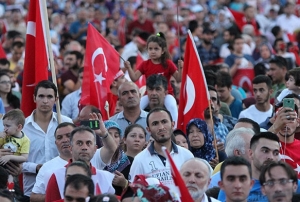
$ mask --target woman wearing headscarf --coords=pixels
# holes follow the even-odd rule
[[[204,159],[209,162],[213,168],[215,166],[217,162],[216,161],[220,162],[224,160],[225,160],[226,156],[223,152],[218,152],[219,156],[219,160],[216,159],[216,152],[213,145],[213,136],[209,133],[208,128],[206,122],[198,118],[197,118],[190,120],[188,124],[187,123],[186,131],[190,145],[190,149],[194,156],[200,158]]]

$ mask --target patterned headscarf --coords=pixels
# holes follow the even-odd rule
[[[208,130],[208,128],[206,122],[200,119],[196,118],[191,120],[190,120],[186,127],[186,131],[187,137],[189,134],[189,130],[192,125],[194,125],[203,133],[204,137],[204,145],[200,148],[192,148],[191,146],[191,151],[194,155],[196,157],[204,159],[208,161],[208,162],[215,158],[216,157],[216,153],[214,148],[213,145],[213,137]]]

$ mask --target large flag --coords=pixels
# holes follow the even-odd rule
[[[184,65],[182,75],[182,79],[180,95],[178,115],[178,119],[177,128],[183,130],[181,131],[186,131],[186,126],[189,121],[194,118],[199,118],[204,119],[204,111],[209,105],[209,95],[206,81],[202,66],[192,35],[190,31],[188,31],[187,39],[186,44],[186,49],[184,57]]]
[[[25,54],[24,67],[22,89],[22,97],[21,108],[25,116],[29,116],[36,107],[33,99],[34,89],[36,84],[42,80],[48,80],[48,68],[49,62],[46,34],[45,18],[46,14],[44,15],[43,11],[42,0],[30,0],[29,6],[27,27],[26,40]]]
[[[103,116],[103,120],[108,120],[109,116],[108,112],[109,110],[107,106],[105,106],[107,102],[107,93],[111,84],[113,81],[116,74],[118,73],[120,61],[119,60],[119,55],[109,42],[107,42],[103,36],[94,28],[92,24],[89,24],[87,33],[86,50],[85,57],[83,78],[81,99],[80,102],[81,105],[91,105],[95,106],[99,108]]]
[[[184,201],[188,201],[192,202],[193,200],[182,178],[180,173],[177,168],[174,161],[173,160],[168,150],[164,146],[163,150],[170,164],[171,168],[171,172],[173,179],[173,180],[175,184],[179,190],[180,194],[180,199],[182,202]]]
[[[125,18],[124,16],[120,19],[117,31],[118,33],[118,37],[120,42],[122,46],[125,46],[126,44],[126,16]]]

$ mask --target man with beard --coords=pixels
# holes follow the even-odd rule
[[[273,108],[273,107],[270,103],[270,97],[272,93],[272,83],[271,79],[267,76],[263,75],[258,75],[253,79],[252,84],[253,88],[254,96],[256,103],[244,110],[240,113],[239,118],[248,118],[260,124],[266,120],[267,118],[272,116]]]
[[[136,84],[132,82],[123,82],[125,83],[121,84],[118,90],[118,95],[120,104],[123,106],[123,111],[117,114],[110,118],[110,120],[115,121],[119,125],[122,132],[123,133],[128,125],[135,124],[133,123],[139,124],[145,128],[146,128],[146,118],[148,113],[145,111],[140,109],[140,95],[139,90]],[[147,142],[149,139],[149,132],[146,137]],[[124,133],[119,135],[124,136]]]
[[[202,36],[203,36],[202,41],[202,43],[198,46],[197,50],[202,63],[204,65],[212,64],[214,61],[220,58],[219,55],[219,51],[218,47],[213,44],[214,35],[213,37],[214,32],[209,28],[204,28]]]
[[[222,123],[220,119],[214,115],[215,114],[215,110],[218,109],[218,98],[217,91],[214,87],[210,86],[208,86],[208,90],[210,95],[211,102],[210,100],[211,106],[211,108],[212,112],[210,113],[209,108],[208,108],[204,111],[204,115],[205,121],[207,124],[211,134],[215,133],[217,140],[218,151],[224,151],[225,149],[224,147],[227,134],[228,134],[228,130],[226,126]],[[211,120],[211,113],[212,115],[213,113],[213,117]]]
[[[289,108],[280,108],[277,112],[276,116],[275,117],[275,121],[273,125],[270,129],[271,130],[275,133],[276,133],[279,138],[281,146],[280,150],[281,158],[286,162],[292,166],[297,173],[299,179],[300,177],[300,155],[298,152],[298,150],[300,146],[300,141],[296,139],[295,138],[295,134],[296,130],[299,125],[298,112],[298,108],[296,104],[295,105],[295,111],[291,111],[293,110]]]
[[[208,188],[211,179],[212,169],[207,161],[204,160],[199,158],[193,158],[189,160],[188,160],[182,165],[180,169],[180,173],[190,194],[194,201],[195,202],[219,202],[216,199],[209,197],[205,194],[205,192]]]
[[[172,178],[170,165],[165,156],[163,150],[165,146],[170,153],[177,167],[180,168],[184,162],[189,159],[193,158],[193,154],[188,150],[180,146],[177,146],[171,139],[173,133],[174,123],[171,116],[170,112],[163,108],[153,108],[147,116],[147,129],[151,134],[151,135],[154,140],[150,145],[136,156],[131,167],[129,176],[129,180],[133,181],[136,175],[140,175],[140,174],[153,177],[158,179],[161,183],[170,188],[171,191],[177,193],[176,187]]]
[[[65,96],[70,93],[80,88],[81,84],[82,83],[78,82],[79,70],[82,64],[83,58],[83,54],[77,51],[66,52],[64,59],[64,65],[67,70],[66,72],[61,75],[61,84],[64,89],[63,90],[62,95]]]
[[[296,190],[298,185],[298,181],[297,174],[293,169],[293,168],[286,163],[284,162],[278,161],[280,162],[272,162],[264,167],[262,170],[259,178],[261,186],[262,193],[267,196],[269,202],[278,202],[276,201],[292,202],[293,194]]]

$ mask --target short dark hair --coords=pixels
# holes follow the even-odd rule
[[[7,40],[15,38],[17,36],[22,36],[22,35],[19,31],[11,30],[6,33],[6,38]]]
[[[13,195],[9,190],[5,189],[0,189],[0,196],[9,200],[12,202],[14,202],[14,198]]]
[[[295,68],[288,71],[288,76],[292,76],[293,77],[295,81],[295,85],[298,86],[300,86],[300,68]]]
[[[147,78],[146,83],[146,87],[152,89],[153,89],[158,86],[162,85],[164,90],[167,91],[168,87],[168,82],[165,76],[158,74],[153,74]]]
[[[188,25],[188,27],[192,34],[196,29],[197,29],[199,25],[197,20],[191,20]]]
[[[84,175],[79,174],[75,174],[67,178],[64,189],[64,194],[65,196],[66,189],[69,185],[70,186],[76,190],[79,190],[84,187],[87,186],[89,192],[89,196],[93,196],[94,194],[94,183],[92,179],[91,178]]]
[[[13,42],[12,47],[13,49],[15,47],[19,48],[24,47],[24,43],[19,41],[15,41],[17,42]]]
[[[58,129],[65,127],[70,126],[74,128],[76,128],[76,125],[74,123],[68,122],[63,122],[59,124],[56,128],[54,133],[54,137],[56,137],[56,133]]]
[[[89,166],[88,164],[87,166],[87,163],[81,160],[76,160],[78,161],[75,161],[68,165],[66,169],[66,174],[67,172],[67,170],[71,167],[75,166],[80,167],[86,172],[87,176],[91,178],[92,175],[91,170]]]
[[[34,93],[35,98],[37,95],[38,89],[41,88],[49,89],[50,88],[54,90],[54,97],[56,98],[58,96],[57,93],[58,92],[57,88],[54,83],[48,80],[43,80],[41,81],[35,86]]]
[[[72,146],[72,141],[74,136],[76,133],[80,133],[86,131],[91,133],[92,135],[93,133],[95,143],[96,145],[96,135],[94,131],[89,127],[85,126],[79,126],[77,127],[71,132],[70,137],[70,142]]]
[[[252,125],[252,130],[253,130],[255,134],[259,134],[260,132],[260,128],[259,124],[251,119],[247,118],[241,118],[239,119],[238,119],[237,123],[242,123],[240,122],[244,123],[248,123]]]
[[[216,85],[219,87],[225,87],[230,88],[232,85],[232,79],[229,73],[228,72],[220,71],[218,72],[217,73],[217,78],[216,82],[217,81]]]
[[[265,165],[264,165],[262,169],[259,177],[259,181],[262,186],[263,186],[266,181],[266,172],[271,178],[271,169],[275,167],[282,167],[285,171],[288,177],[288,179],[292,179],[293,181],[293,183],[298,183],[298,179],[297,174],[293,168],[288,164],[282,161],[272,161]]]
[[[213,91],[217,93],[217,92],[216,88],[210,85],[207,86],[208,90],[209,91]]]
[[[280,56],[275,56],[269,61],[270,65],[272,62],[272,64],[276,64],[278,67],[287,69],[288,65],[287,60],[284,58]]]
[[[230,165],[234,166],[238,166],[243,165],[247,167],[248,168],[248,172],[251,180],[252,176],[251,166],[250,163],[245,159],[239,156],[231,156],[233,157],[228,157],[222,164],[220,170],[221,181],[222,179],[223,181],[224,171],[225,173],[225,168]]]
[[[154,108],[151,110],[150,111],[148,114],[146,120],[148,128],[149,126],[149,118],[152,113],[163,111],[167,113],[169,117],[171,122],[173,121],[171,114],[167,109],[160,107],[156,107],[158,108]]]
[[[255,84],[266,83],[267,87],[270,89],[272,88],[272,80],[267,76],[263,75],[259,75],[257,76],[252,80],[252,84]]]
[[[146,134],[147,136],[145,128],[139,124],[130,124],[132,125],[128,125],[125,130],[124,133],[124,138],[127,138],[128,134],[135,128],[138,128],[142,129],[142,130],[144,134],[146,139]]]
[[[251,138],[250,145],[251,150],[254,146],[255,148],[259,140],[263,138],[266,139],[280,143],[278,136],[271,132],[267,132],[269,131],[265,132],[262,132],[258,134],[256,134]]]
[[[236,40],[240,39],[244,40],[244,38],[240,35],[236,35],[234,39],[233,40],[232,44],[234,44]]]
[[[5,58],[0,58],[0,64],[2,65],[6,65],[10,66],[10,61]]]
[[[216,82],[216,73],[214,72],[210,69],[204,69],[204,74],[206,79],[207,85],[215,86]]]
[[[81,52],[77,51],[71,51],[69,52],[68,53],[68,54],[75,55],[77,60],[81,60],[82,62],[83,58],[83,54]]]
[[[276,37],[279,33],[281,29],[280,26],[277,25],[275,26],[271,29],[271,33]]]
[[[25,117],[23,111],[22,111],[19,109],[13,109],[9,111],[3,116],[3,120],[7,119],[9,120],[13,120],[17,125],[20,124],[23,126],[24,126],[25,122]]]

